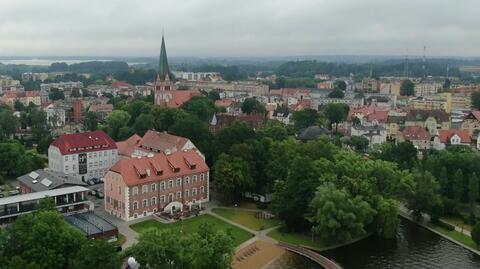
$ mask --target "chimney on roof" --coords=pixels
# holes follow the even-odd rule
[[[151,172],[150,169],[147,168],[146,170],[147,176],[150,176]]]

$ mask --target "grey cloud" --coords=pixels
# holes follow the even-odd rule
[[[408,47],[411,54],[421,55],[423,44],[427,46],[429,55],[480,56],[480,32],[476,29],[480,22],[480,17],[476,14],[480,8],[480,0],[402,0],[224,0],[34,0],[0,0],[0,55],[54,55],[153,56],[158,54],[161,35],[164,28],[169,54],[183,56],[264,56],[354,54],[366,54],[403,55]]]

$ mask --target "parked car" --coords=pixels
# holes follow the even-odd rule
[[[91,186],[95,185],[95,182],[91,179],[90,178],[87,182],[88,185]]]
[[[18,190],[13,190],[9,191],[9,193],[10,196],[19,195],[20,193],[20,191]]]
[[[91,194],[89,195],[96,196],[97,192],[96,190],[92,190],[88,193]]]
[[[90,179],[95,183],[93,184],[98,184],[102,182],[99,178],[94,178]]]
[[[96,195],[99,199],[103,199],[104,197],[104,193],[100,191],[97,191]]]

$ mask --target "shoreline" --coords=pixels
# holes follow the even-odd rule
[[[438,231],[434,229],[423,223],[416,220],[412,217],[404,212],[403,213],[400,209],[399,212],[399,216],[400,216],[407,220],[436,234],[450,241],[479,256],[480,256],[480,251],[472,248]]]

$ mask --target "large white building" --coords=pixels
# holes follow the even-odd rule
[[[118,160],[118,153],[115,141],[108,136],[105,132],[101,131],[90,132],[71,134],[63,134],[50,145],[48,152],[49,168],[54,171],[62,172],[73,176],[83,181],[93,178],[102,178],[108,171]]]

